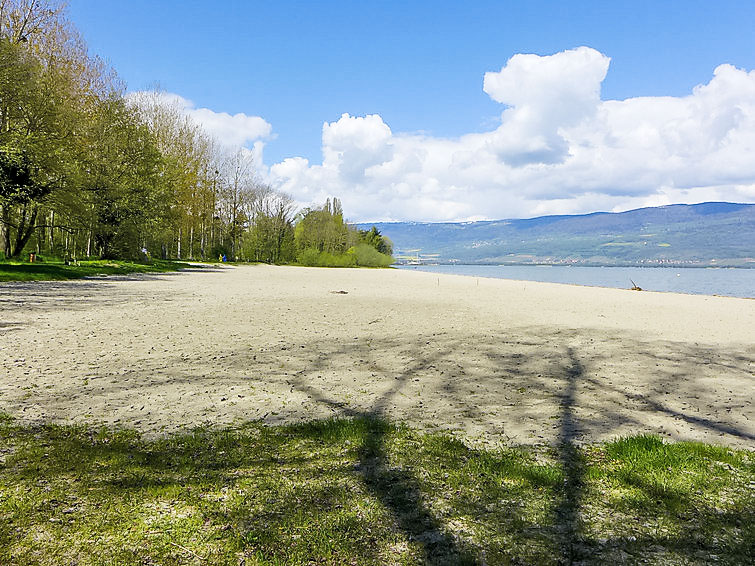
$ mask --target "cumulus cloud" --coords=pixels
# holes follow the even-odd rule
[[[328,168],[335,169],[344,180],[355,182],[363,180],[369,168],[389,161],[393,156],[392,146],[390,142],[392,135],[391,131],[379,115],[370,115],[363,117],[352,117],[344,113],[338,121],[324,124],[322,136],[323,144],[323,164]]]
[[[187,113],[220,141],[229,145],[237,145],[244,146],[259,139],[268,137],[271,133],[272,129],[271,125],[262,118],[257,116],[250,116],[243,113],[229,114],[224,112],[218,113],[206,108],[190,108]]]
[[[683,97],[641,97],[622,100],[601,100],[600,87],[609,69],[610,59],[594,49],[583,47],[546,56],[516,54],[498,71],[484,74],[483,91],[502,105],[500,125],[492,131],[465,135],[454,139],[393,132],[378,114],[361,117],[346,115],[323,125],[321,165],[296,157],[271,166],[269,180],[302,202],[315,203],[332,194],[339,197],[353,220],[426,220],[431,221],[521,217],[544,214],[577,213],[709,200],[755,201],[755,74],[726,64],[716,68],[711,79]]]
[[[545,57],[529,54],[517,54],[498,72],[489,72],[484,75],[483,89],[492,99],[509,107],[502,114],[502,125],[490,136],[489,147],[503,162],[518,167],[530,163],[561,163],[568,157],[569,144],[562,134],[561,129],[575,126],[594,115],[600,102],[600,86],[607,73],[610,59],[593,49],[582,47]]]

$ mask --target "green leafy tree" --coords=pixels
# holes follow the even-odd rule
[[[370,230],[359,230],[359,241],[370,246],[380,253],[390,256],[392,255],[392,242],[385,236],[381,235],[378,229],[373,225]]]
[[[295,228],[295,234],[298,262],[303,265],[318,266],[348,267],[359,266],[384,267],[393,263],[391,242],[379,233],[375,226],[370,230],[359,230],[344,221],[343,212],[339,199],[328,199],[323,207],[306,209],[299,214]]]
[[[60,183],[65,171],[65,161],[61,158],[68,143],[65,129],[60,127],[68,113],[64,105],[52,92],[52,79],[38,60],[31,55],[24,45],[11,42],[7,37],[0,37],[0,137],[0,216],[4,252],[7,257],[15,257],[21,254],[24,247],[33,234],[43,199]]]
[[[259,185],[249,150],[228,153],[188,117],[180,104],[159,92],[127,97],[117,75],[97,58],[89,56],[84,42],[65,16],[64,3],[53,0],[0,0],[0,248],[7,257],[17,257],[27,249],[67,255],[78,251],[110,257],[139,258],[143,247],[162,257],[206,257],[221,250],[232,259],[243,256],[262,261],[279,262],[291,261],[297,253],[291,200]],[[328,202],[324,238],[319,246],[335,254],[343,253],[358,240],[344,223],[338,201]]]
[[[158,229],[152,231],[153,241],[166,250],[171,249],[178,258],[186,257],[193,259],[198,256],[205,260],[209,248],[213,246],[213,218],[217,215],[218,189],[223,187],[223,180],[220,176],[220,157],[212,139],[184,113],[178,102],[156,90],[131,97],[130,102],[147,125],[162,157],[159,175],[162,186],[162,198],[169,206],[170,212]]]
[[[94,246],[99,255],[106,258],[139,258],[152,220],[161,221],[167,214],[167,210],[156,202],[160,197],[158,173],[161,157],[146,125],[140,122],[136,113],[128,106],[123,98],[114,94],[93,109],[90,124],[82,136],[86,141],[79,159],[82,165],[81,186],[91,215],[89,219]]]
[[[334,198],[332,202],[329,198],[321,208],[306,209],[301,212],[297,221],[295,231],[297,249],[301,251],[312,248],[320,252],[326,252],[332,254],[338,254],[345,253],[351,246],[355,244],[358,238],[356,231],[344,222],[342,206],[338,199]]]

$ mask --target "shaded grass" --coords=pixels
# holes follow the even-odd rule
[[[123,275],[133,273],[154,273],[174,271],[190,267],[187,262],[155,260],[148,264],[114,260],[94,260],[92,261],[82,261],[77,265],[67,265],[63,262],[59,261],[27,263],[5,261],[0,263],[0,282],[16,281],[59,280],[77,279],[89,276],[104,275]]]
[[[576,526],[567,533],[554,512],[568,495],[562,458],[555,449],[505,448],[478,451],[447,435],[421,433],[372,418],[339,419],[276,427],[253,422],[231,429],[199,428],[155,440],[143,439],[132,430],[67,426],[21,427],[6,417],[0,419],[0,563],[5,564],[466,564],[555,564],[569,561],[560,553],[564,536],[574,537],[585,563],[637,561],[746,564],[754,551],[755,468],[751,453],[692,443],[667,444],[653,436],[636,436],[604,445],[573,448],[582,476]]]

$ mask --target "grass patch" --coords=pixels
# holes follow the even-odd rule
[[[66,265],[61,261],[50,261],[30,263],[4,261],[0,263],[0,282],[17,281],[60,280],[77,279],[89,276],[106,275],[123,275],[133,273],[155,273],[175,271],[189,267],[187,262],[155,260],[148,264],[114,260],[93,260],[91,261],[82,261],[77,265]]]
[[[575,557],[587,563],[642,561],[676,563],[748,563],[754,546],[755,470],[751,453],[691,443],[666,444],[656,437],[639,436],[586,448],[473,450],[451,436],[418,432],[371,418],[332,420],[277,427],[251,423],[232,429],[199,428],[155,440],[144,440],[132,430],[67,426],[21,427],[6,417],[0,418],[0,564],[386,564],[563,563]],[[566,518],[558,512],[566,505],[577,507]],[[570,466],[564,456],[579,458],[579,465]],[[578,469],[580,478],[568,477]]]

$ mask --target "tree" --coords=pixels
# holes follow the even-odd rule
[[[165,200],[170,203],[170,218],[166,218],[160,234],[156,235],[166,249],[168,240],[177,257],[195,258],[197,243],[201,257],[205,260],[207,244],[212,238],[218,200],[217,189],[221,185],[219,168],[222,158],[216,144],[183,111],[178,102],[159,90],[155,90],[130,97],[130,102],[147,125],[162,156],[161,169],[159,175]]]
[[[251,224],[255,204],[261,189],[256,177],[253,159],[250,152],[242,148],[232,153],[226,154],[220,165],[220,176],[218,188],[218,197],[217,210],[225,229],[223,241],[224,246],[233,260],[237,260],[240,249],[239,244],[242,236]]]
[[[64,111],[50,93],[42,65],[24,49],[22,45],[12,43],[7,37],[0,37],[0,133],[0,217],[4,254],[8,257],[19,256],[34,230],[41,200],[52,190],[61,173],[60,152],[63,142],[57,127]]]
[[[372,247],[380,253],[390,256],[392,255],[392,242],[385,236],[381,235],[378,229],[373,225],[370,230],[359,230],[359,241]]]
[[[158,204],[160,199],[158,174],[161,157],[146,125],[140,122],[136,113],[128,106],[123,98],[114,94],[94,108],[89,125],[81,135],[83,152],[77,157],[82,166],[79,180],[86,209],[92,212],[88,220],[94,244],[99,255],[106,258],[139,258],[141,248],[145,246],[152,220],[162,221],[166,211]]]
[[[297,248],[301,251],[308,249],[314,249],[320,252],[335,254],[345,253],[350,247],[356,243],[357,238],[356,231],[348,226],[343,220],[343,211],[339,200],[335,197],[332,201],[328,199],[322,208],[304,209],[299,215],[295,230]]]
[[[245,238],[244,245],[244,251],[248,259],[266,263],[283,263],[293,261],[296,256],[296,250],[294,232],[292,221],[293,215],[293,200],[289,197],[264,186],[259,188],[254,204],[251,226]]]

